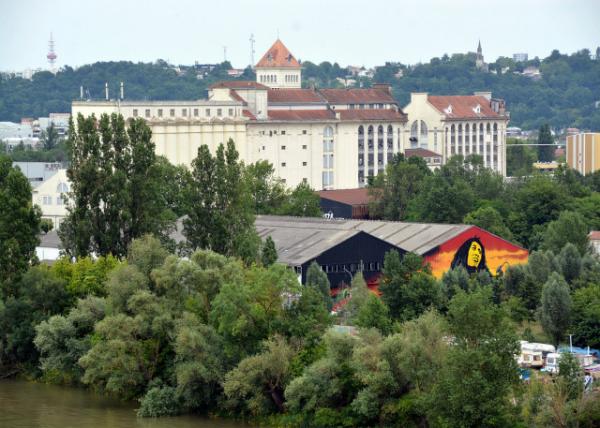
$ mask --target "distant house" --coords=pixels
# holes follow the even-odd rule
[[[42,183],[50,178],[60,170],[62,166],[61,163],[55,162],[13,162],[13,167],[18,167],[22,173],[26,176],[33,188],[37,187]]]
[[[52,220],[54,229],[58,229],[63,219],[68,215],[67,204],[64,197],[70,190],[70,184],[67,177],[65,169],[61,169],[33,190],[32,195],[32,203],[38,205],[42,211],[42,218]]]
[[[597,255],[600,255],[600,231],[591,231],[588,236],[589,241],[592,247],[592,248]]]
[[[40,244],[36,248],[36,255],[39,261],[43,263],[50,263],[56,260],[60,257],[60,251],[62,246],[60,239],[56,230],[53,230],[39,236],[40,240]]]
[[[426,149],[418,148],[413,149],[406,149],[404,154],[407,159],[414,156],[424,159],[426,163],[430,170],[434,170],[440,168],[442,165],[443,158],[441,154]]]
[[[321,209],[327,218],[352,219],[365,219],[369,218],[369,205],[370,197],[367,188],[357,188],[355,189],[325,190],[317,192],[320,197],[320,203]]]
[[[522,73],[523,76],[528,77],[534,80],[538,80],[541,79],[542,75],[538,67],[533,66],[529,66],[524,69]]]

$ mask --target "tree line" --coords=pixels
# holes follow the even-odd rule
[[[501,57],[489,65],[491,72],[484,72],[475,68],[475,54],[457,54],[433,58],[427,63],[408,66],[400,63],[390,62],[375,68],[374,79],[359,78],[359,85],[367,87],[373,82],[391,83],[395,97],[402,106],[410,102],[410,92],[428,92],[434,95],[471,94],[476,91],[491,90],[494,96],[505,99],[511,115],[511,124],[526,129],[536,129],[547,122],[554,130],[571,126],[593,130],[600,130],[600,109],[596,108],[600,86],[600,60],[592,60],[587,48],[569,55],[555,50],[546,58],[530,60],[526,63],[515,63],[512,59]],[[231,80],[226,71],[232,67],[228,62],[221,63],[205,75],[192,66],[173,67],[160,59],[154,63],[100,62],[74,69],[67,65],[55,75],[47,71],[36,73],[31,80],[19,78],[0,78],[0,120],[19,122],[22,117],[45,117],[51,112],[70,112],[71,101],[79,97],[80,85],[86,88],[85,98],[104,99],[104,83],[109,82],[112,98],[116,98],[119,90],[119,82],[124,81],[127,99],[148,100],[191,100],[203,97],[209,85],[219,80]],[[327,61],[317,64],[305,60],[303,64],[303,87],[342,87],[336,79],[345,77],[348,73],[346,68]],[[520,74],[526,66],[537,66],[542,74],[541,80],[533,80]],[[239,79],[254,80],[256,76],[249,67]],[[404,74],[397,78],[399,70]]]
[[[82,386],[140,402],[138,415],[148,417],[195,413],[244,418],[272,426],[593,426],[599,422],[599,392],[583,392],[581,369],[568,355],[562,360],[560,374],[551,380],[536,377],[527,385],[519,380],[515,357],[519,339],[561,342],[573,331],[575,344],[600,346],[600,262],[590,252],[586,231],[597,214],[593,184],[568,169],[554,177],[536,176],[507,186],[492,172],[479,166],[477,158],[455,158],[436,173],[430,173],[419,160],[397,156],[371,189],[381,193],[380,215],[406,219],[414,216],[451,221],[470,215],[534,249],[526,266],[513,266],[493,277],[486,273],[470,275],[461,267],[448,272],[438,281],[417,254],[386,254],[378,297],[368,289],[360,272],[355,276],[346,305],[333,315],[330,285],[320,265],[311,264],[303,287],[294,273],[278,262],[273,240],[260,241],[253,232],[253,215],[278,207],[307,207],[288,197],[280,198],[282,189],[266,163],[246,167],[239,161],[232,141],[212,154],[202,146],[191,170],[159,167],[144,120],[125,121],[117,115],[79,119],[69,136],[73,204],[63,235],[68,256],[49,267],[35,264],[34,251],[39,230],[40,211],[31,203],[31,190],[25,177],[4,158],[0,162],[0,361],[3,375],[20,374],[47,382]],[[183,216],[188,245],[177,248],[167,237],[174,218]],[[439,211],[422,191],[440,185],[459,208],[440,198]],[[498,215],[503,197],[510,222]],[[177,191],[160,183],[186,183]]]

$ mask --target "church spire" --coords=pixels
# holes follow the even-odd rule
[[[482,54],[482,49],[480,40],[479,38],[478,43],[477,53],[480,55]]]

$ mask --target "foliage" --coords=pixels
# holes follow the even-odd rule
[[[165,386],[156,386],[149,389],[148,391],[140,401],[140,407],[137,412],[137,415],[141,417],[150,417],[173,416],[177,415],[180,410],[180,406],[175,387]]]
[[[244,170],[245,180],[254,205],[254,210],[255,214],[272,214],[278,212],[283,204],[287,196],[287,192],[282,180],[275,176],[274,166],[265,160],[263,160],[247,166]]]
[[[521,177],[531,175],[533,171],[533,163],[537,160],[538,156],[537,152],[533,148],[526,146],[519,140],[507,138],[506,162],[507,176],[512,177]]]
[[[390,315],[393,319],[408,320],[417,317],[431,307],[440,308],[443,302],[443,294],[441,285],[431,274],[428,266],[423,266],[423,258],[413,253],[406,253],[401,260],[397,251],[389,251],[384,258],[383,279],[380,288],[383,300],[389,308]]]
[[[66,281],[67,285],[67,290],[73,297],[77,298],[84,297],[90,294],[98,296],[106,296],[105,284],[109,272],[113,270],[120,262],[111,255],[106,256],[101,256],[96,259],[88,256],[77,259],[75,262],[71,262],[66,256],[58,260],[52,265],[51,269],[56,276]]]
[[[6,298],[17,293],[15,287],[21,275],[26,271],[29,264],[35,257],[35,248],[39,242],[38,237],[41,213],[38,207],[32,205],[31,194],[31,187],[27,179],[18,168],[13,168],[10,159],[0,155],[0,298]]]
[[[471,224],[479,227],[489,232],[499,236],[510,241],[514,239],[511,231],[506,225],[501,215],[497,210],[490,206],[487,207],[482,207],[467,214],[464,219],[464,224]]]
[[[199,146],[197,158],[192,161],[192,182],[188,190],[190,209],[188,216],[184,221],[184,233],[191,249],[210,249],[221,254],[239,256],[249,263],[257,259],[260,241],[253,227],[254,217],[253,210],[243,177],[242,165],[238,160],[238,153],[231,138],[225,148],[221,143],[214,158],[206,145]]]
[[[514,410],[508,398],[518,383],[516,363],[514,359],[518,346],[514,332],[504,312],[493,305],[491,289],[482,289],[469,294],[460,291],[452,300],[449,305],[448,319],[451,333],[455,336],[454,346],[449,349],[447,359],[430,396],[432,416],[437,423],[443,426],[505,426],[512,425]]]
[[[573,295],[573,323],[574,343],[580,346],[589,346],[596,349],[600,348],[600,284],[596,283],[575,291]]]
[[[327,275],[317,263],[314,260],[309,266],[306,276],[306,286],[313,288],[321,294],[324,301],[328,310],[331,310],[333,304],[331,296],[331,287]]]
[[[261,261],[263,266],[267,267],[275,263],[278,257],[276,248],[273,240],[269,235],[265,240],[265,241],[261,249]]]
[[[71,120],[68,141],[72,163],[66,173],[71,183],[70,197],[74,204],[68,208],[69,214],[62,224],[59,234],[68,255],[79,257],[91,254],[124,256],[132,240],[150,232],[167,239],[165,233],[175,218],[173,213],[165,206],[161,191],[160,179],[150,129],[142,119],[133,119],[126,128],[125,121],[121,115],[114,114],[110,116],[103,114],[99,121],[93,116],[86,118],[79,114],[76,126]]]
[[[276,214],[291,216],[304,217],[321,217],[320,199],[318,195],[307,183],[301,182],[294,188],[286,200]]]
[[[376,294],[371,293],[367,298],[367,299],[358,310],[353,323],[358,327],[367,328],[376,328],[384,335],[390,334],[392,327],[392,323],[389,316],[389,309]]]
[[[567,283],[571,284],[580,276],[582,268],[582,262],[580,254],[574,244],[568,243],[563,248],[557,256],[556,261],[560,272]]]
[[[576,212],[568,211],[562,211],[557,220],[549,222],[543,237],[542,249],[550,250],[558,254],[568,242],[573,244],[582,256],[589,251],[588,232],[588,227],[582,215]]]
[[[557,273],[553,273],[543,287],[542,291],[540,311],[540,320],[545,331],[552,339],[555,346],[559,344],[570,324],[572,309],[572,302],[568,286],[564,279]]]
[[[539,130],[537,144],[554,144],[554,140],[551,134],[549,125],[544,123]],[[541,162],[550,162],[554,160],[554,146],[538,146],[538,157]]]

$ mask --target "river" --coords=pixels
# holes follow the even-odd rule
[[[104,428],[239,428],[248,426],[239,422],[190,416],[152,419],[135,417],[136,402],[123,402],[82,389],[70,387],[64,387],[23,381],[3,380],[0,384],[0,428],[83,428],[87,427]]]

